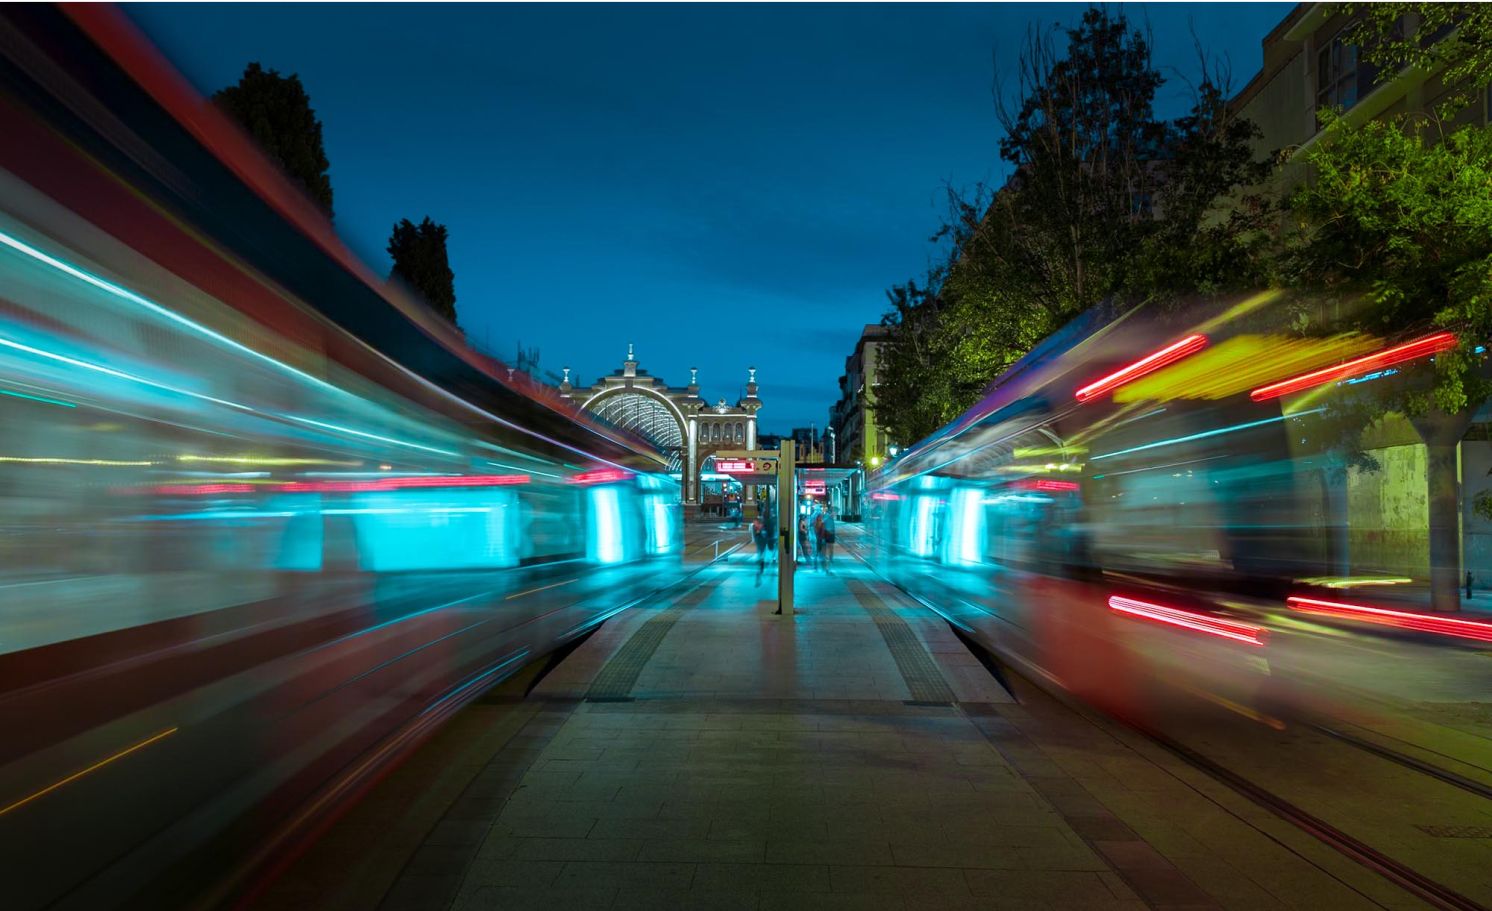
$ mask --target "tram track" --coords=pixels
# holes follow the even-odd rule
[[[1062,688],[1054,678],[1026,659],[1001,652],[976,634],[968,635],[937,606],[879,572],[870,560],[854,554],[878,576],[910,598],[942,616],[971,650],[985,653],[978,658],[1015,700],[1020,701],[1012,676],[1052,698],[1083,717],[1106,719],[1119,725],[1322,844],[1429,905],[1443,911],[1492,911],[1490,907],[1358,838],[1255,779],[1134,718],[1097,709]],[[1299,725],[1327,738],[1488,801],[1492,801],[1492,787],[1394,749],[1320,723],[1304,722]]]

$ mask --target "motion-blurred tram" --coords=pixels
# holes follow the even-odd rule
[[[212,905],[239,897],[368,782],[453,712],[509,675],[682,576],[679,491],[661,454],[566,405],[556,394],[469,348],[457,330],[372,272],[342,245],[326,220],[232,126],[188,88],[113,9],[14,7],[0,13],[0,454],[0,786],[0,859],[8,908]]]
[[[1373,621],[1394,615],[1361,604],[1364,592],[1381,599],[1406,578],[1387,549],[1366,546],[1386,536],[1359,516],[1349,521],[1348,480],[1363,499],[1396,480],[1356,469],[1339,443],[1367,426],[1352,408],[1354,397],[1425,379],[1437,355],[1455,348],[1456,337],[1430,328],[1406,341],[1350,333],[1309,337],[1285,330],[1299,301],[1271,290],[1171,315],[1090,313],[1054,336],[1000,378],[976,407],[879,473],[870,492],[876,568],[978,640],[1070,692],[1127,717],[1156,722],[1197,697],[1273,721],[1313,695],[1301,682],[1322,671],[1320,642],[1334,633],[1299,622],[1308,613]],[[1425,474],[1406,476],[1424,503]],[[1468,642],[1492,629],[1467,625]]]

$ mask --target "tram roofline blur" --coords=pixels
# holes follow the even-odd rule
[[[518,433],[531,439],[527,446],[559,459],[586,458],[635,470],[656,471],[665,466],[663,456],[638,438],[597,421],[520,375],[510,382],[502,365],[465,344],[460,332],[369,271],[338,239],[329,222],[227,118],[197,95],[116,8],[100,5],[14,8],[6,13],[10,25],[76,75],[74,82],[43,82],[8,61],[0,62],[0,83],[50,126],[40,131],[35,118],[24,118],[31,135],[15,137],[24,153],[12,162],[16,175],[86,217],[153,227],[127,236],[135,249],[199,286],[231,288],[223,299],[258,322],[289,337],[319,343],[326,356],[414,402],[468,424],[478,433]],[[121,136],[149,137],[153,148],[169,150],[169,162],[119,141]],[[149,199],[96,177],[102,165]],[[74,112],[97,110],[101,101],[110,115],[97,121]],[[286,294],[265,293],[263,277]],[[210,253],[184,254],[197,246]]]

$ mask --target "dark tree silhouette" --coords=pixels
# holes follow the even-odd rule
[[[302,185],[309,196],[330,216],[332,212],[333,195],[328,174],[329,163],[324,150],[321,124],[297,75],[282,76],[277,70],[266,70],[257,62],[250,62],[239,82],[216,93],[212,100],[247,131],[267,154],[279,163],[287,175]]]
[[[437,312],[452,322],[456,322],[454,276],[449,264],[446,246],[448,231],[444,225],[436,224],[427,215],[418,226],[405,218],[394,225],[387,249],[394,261],[390,279],[398,279],[421,296]]]

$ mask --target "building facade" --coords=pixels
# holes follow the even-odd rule
[[[698,506],[702,493],[699,476],[715,451],[757,448],[757,413],[763,404],[757,395],[756,368],[750,368],[745,396],[732,405],[722,397],[713,406],[701,397],[696,368],[691,368],[690,384],[684,388],[672,387],[640,368],[631,344],[622,367],[588,387],[576,387],[570,383],[570,368],[566,368],[559,388],[562,396],[620,429],[638,434],[668,455],[671,469],[681,475],[681,500],[688,506]]]
[[[1349,123],[1410,113],[1433,111],[1452,89],[1436,74],[1417,71],[1394,73],[1381,72],[1348,41],[1353,20],[1339,3],[1306,3],[1297,5],[1263,40],[1261,69],[1231,101],[1234,110],[1258,126],[1262,134],[1254,143],[1255,152],[1261,156],[1308,147],[1321,136],[1316,112],[1324,107],[1342,109]],[[1488,123],[1490,92],[1483,91],[1482,101],[1460,111],[1444,128],[1449,131],[1465,123]],[[1306,178],[1303,168],[1287,162],[1278,175],[1282,189],[1289,189]],[[1419,24],[1410,15],[1402,25],[1411,36]]]
[[[829,423],[821,443],[826,463],[849,467],[861,467],[871,471],[883,464],[887,456],[888,441],[875,423],[875,389],[878,382],[882,350],[889,335],[889,328],[872,323],[864,327],[852,353],[846,358],[844,375],[839,378],[840,398],[830,410]]]

